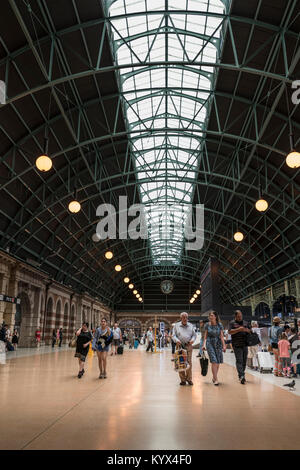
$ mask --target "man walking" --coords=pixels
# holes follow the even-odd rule
[[[150,327],[147,333],[148,346],[146,350],[147,353],[150,349],[151,347],[151,352],[153,352],[153,345],[154,339],[153,334],[152,327]]]
[[[245,376],[245,372],[247,361],[248,352],[247,341],[247,334],[250,333],[247,322],[243,320],[243,316],[241,310],[235,310],[235,318],[230,322],[228,331],[232,338],[232,344],[236,360],[236,366],[239,378],[241,384],[245,384],[246,381]]]
[[[186,385],[186,381],[189,385],[193,385],[192,378],[192,353],[193,349],[192,346],[197,336],[194,328],[192,324],[188,322],[188,313],[182,312],[180,316],[181,321],[175,324],[173,329],[172,336],[173,341],[176,343],[177,347],[181,347],[187,351],[187,359],[190,366],[187,371],[183,371],[179,372],[180,380],[181,380],[180,385]]]
[[[113,329],[112,327],[113,338],[111,354],[112,356],[113,354],[117,355],[117,349],[120,344],[121,344],[122,340],[122,333],[120,328],[119,327],[117,322],[115,322],[114,325]]]

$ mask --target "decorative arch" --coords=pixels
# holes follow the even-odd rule
[[[260,302],[255,308],[255,316],[257,316],[261,318],[270,318],[270,308],[268,304],[264,302]]]
[[[126,329],[132,329],[136,332],[135,333],[141,334],[143,330],[141,321],[136,318],[132,317],[125,317],[118,321],[120,327],[123,332],[125,328]]]
[[[291,316],[289,315],[293,314],[298,305],[296,298],[293,296],[289,296],[285,294],[281,294],[274,303],[273,306],[273,315],[278,315],[282,317]]]
[[[162,317],[158,317],[157,320],[158,323],[163,322],[165,323],[165,327],[166,329],[170,329],[171,327],[171,322]],[[145,326],[147,330],[150,327],[154,327],[155,320],[154,316],[153,318],[149,319],[145,322]]]

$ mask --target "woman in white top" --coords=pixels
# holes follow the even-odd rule
[[[256,370],[258,370],[258,366],[257,353],[262,350],[261,349],[261,332],[259,327],[258,329],[258,324],[256,321],[252,321],[251,324],[251,332],[256,333],[259,339],[260,343],[256,345],[250,346],[248,348],[248,358],[250,363],[250,367]]]

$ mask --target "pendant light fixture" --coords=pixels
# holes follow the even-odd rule
[[[105,254],[105,258],[109,260],[113,258],[113,253],[111,251],[107,251]]]
[[[74,199],[69,203],[68,208],[70,212],[75,214],[76,213],[80,212],[81,208],[81,205],[77,199],[77,190],[75,190],[74,193]]]
[[[239,231],[237,231],[234,235],[234,239],[236,242],[240,242],[243,241],[244,237],[243,233]]]
[[[295,169],[299,168],[300,166],[300,153],[296,149],[295,151],[294,135],[292,127],[292,123],[290,114],[289,99],[287,90],[287,86],[286,88],[287,108],[288,113],[289,127],[290,151],[286,158],[286,163],[290,168]]]
[[[124,281],[125,283],[129,283],[130,282],[130,278],[126,277],[125,276]]]
[[[267,201],[263,198],[262,197],[261,186],[259,186],[259,199],[256,201],[255,206],[256,210],[260,212],[264,212],[268,209],[269,205]]]
[[[123,269],[122,268],[121,265],[116,265],[115,268],[116,271],[119,272]]]
[[[42,155],[39,156],[36,160],[36,166],[39,171],[44,172],[48,172],[52,167],[52,160],[48,155],[48,145],[49,141],[48,132],[48,126],[46,126],[45,130],[44,145],[44,149]]]

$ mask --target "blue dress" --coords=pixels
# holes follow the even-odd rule
[[[219,364],[223,363],[223,355],[221,338],[220,336],[223,329],[223,325],[219,323],[220,324],[211,326],[208,322],[205,326],[205,329],[207,332],[206,348],[209,356],[210,362]]]

